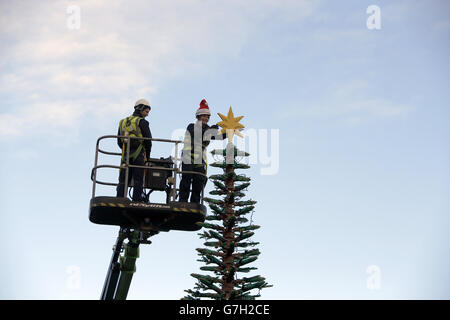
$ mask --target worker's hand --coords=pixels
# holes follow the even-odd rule
[[[218,130],[219,128],[217,124],[215,124],[210,127],[210,128]]]

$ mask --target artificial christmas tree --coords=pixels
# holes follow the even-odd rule
[[[205,239],[204,248],[197,249],[202,262],[207,264],[199,269],[210,272],[215,275],[206,275],[194,273],[190,275],[198,280],[194,289],[185,290],[188,294],[184,299],[194,299],[207,298],[220,300],[245,299],[254,299],[260,296],[259,290],[270,287],[263,277],[258,275],[249,277],[240,277],[239,273],[247,273],[258,268],[247,266],[257,259],[260,253],[259,249],[255,248],[259,243],[251,241],[254,231],[260,227],[253,224],[247,217],[255,208],[256,201],[250,200],[244,200],[246,188],[250,186],[250,178],[242,174],[235,173],[237,169],[249,169],[248,165],[239,163],[236,158],[249,157],[248,153],[239,150],[232,144],[234,133],[242,137],[239,130],[245,127],[239,123],[243,116],[235,118],[231,106],[228,115],[219,114],[223,121],[218,123],[222,128],[222,133],[226,132],[229,141],[225,149],[214,150],[210,153],[216,156],[222,156],[224,160],[211,164],[211,166],[221,168],[224,172],[209,177],[216,188],[209,194],[221,197],[217,199],[211,198],[204,198],[213,212],[206,217],[206,222],[199,224],[206,230],[199,234],[201,238]]]

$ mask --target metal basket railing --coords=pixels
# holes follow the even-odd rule
[[[176,201],[177,197],[177,177],[178,174],[192,174],[204,176],[207,179],[206,175],[202,173],[194,171],[184,171],[180,170],[180,166],[177,163],[183,159],[178,158],[179,144],[184,142],[180,140],[175,140],[152,138],[138,137],[114,135],[106,135],[98,138],[96,143],[95,162],[91,172],[91,180],[93,181],[92,192],[92,198],[94,198],[96,193],[96,184],[118,187],[119,183],[100,181],[97,178],[97,170],[104,168],[123,169],[125,170],[124,193],[123,197],[127,198],[127,194],[129,185],[129,174],[130,168],[137,168],[148,169],[151,167],[130,164],[130,141],[133,139],[137,139],[141,141],[150,140],[154,142],[173,143],[175,146],[173,159],[173,168],[170,168],[158,166],[153,166],[150,168],[154,170],[173,171],[173,183],[168,185],[171,185],[170,196],[170,201]],[[99,153],[115,156],[119,156],[122,160],[123,153],[102,150],[100,147],[100,141],[107,139],[117,139],[122,138],[126,147],[124,151],[126,155],[126,160],[121,162],[120,166],[108,164],[98,164]],[[201,204],[203,204],[204,191],[205,185],[203,185],[201,196]]]

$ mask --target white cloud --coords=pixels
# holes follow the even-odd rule
[[[363,91],[368,91],[366,90],[370,87],[368,82],[366,80],[360,79],[354,79],[352,80],[347,82],[341,83],[335,86],[332,92],[332,94],[338,97],[348,97],[353,95],[358,94]]]
[[[348,117],[348,119],[358,119],[358,122],[363,119],[371,118],[390,117],[405,115],[412,109],[410,107],[402,104],[397,104],[391,101],[384,99],[353,100],[349,97],[347,101],[332,99],[327,99],[327,101],[322,104],[308,105],[303,108],[299,108],[297,114],[319,117],[332,117],[341,116]]]
[[[160,1],[80,0],[75,2],[59,1],[45,1],[33,2],[21,1],[0,3],[0,38],[3,42],[0,57],[0,97],[4,97],[0,112],[0,135],[17,136],[27,133],[16,129],[22,125],[28,125],[37,132],[51,133],[58,128],[77,126],[84,115],[104,116],[96,105],[107,105],[112,117],[122,113],[133,101],[125,101],[129,96],[151,98],[167,79],[191,72],[201,73],[208,72],[221,60],[237,57],[251,34],[257,29],[267,16],[275,12],[280,20],[300,19],[311,14],[317,1],[298,0],[231,1],[220,3],[200,1]],[[66,10],[69,5],[78,5],[80,9],[80,29],[70,30],[67,26],[68,15]],[[111,113],[111,105],[116,105]]]
[[[311,103],[305,102],[301,104],[295,103],[280,114],[280,117],[286,119],[294,117],[338,118],[351,125],[357,125],[369,119],[382,119],[403,116],[405,116],[411,112],[412,107],[403,103],[398,103],[385,98],[376,97],[376,92],[372,87],[370,83],[365,80],[359,79],[352,79],[354,80],[338,84],[328,90],[324,89],[323,95]]]

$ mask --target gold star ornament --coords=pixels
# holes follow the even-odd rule
[[[218,113],[218,114],[223,121],[217,123],[218,126],[222,127],[221,134],[226,133],[227,133],[227,137],[231,142],[235,133],[236,134],[241,137],[243,137],[243,136],[240,131],[246,127],[240,123],[238,122],[245,116],[234,117],[233,110],[232,112],[232,107],[230,106],[227,116],[223,115],[224,114]]]

